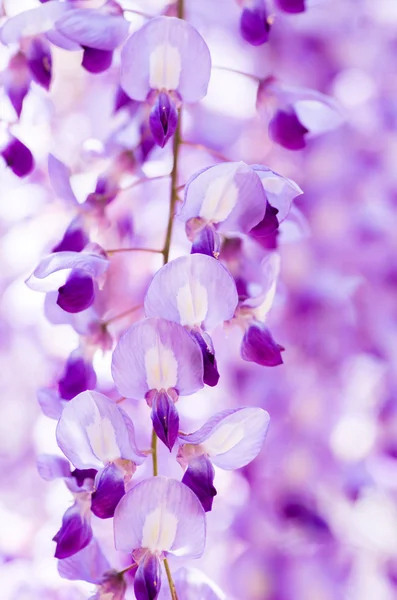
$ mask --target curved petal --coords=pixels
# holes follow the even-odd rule
[[[103,574],[111,568],[109,563],[96,540],[93,538],[87,546],[76,554],[71,557],[58,561],[58,571],[61,577],[70,580],[80,580],[95,584],[100,584],[102,580]]]
[[[77,502],[64,513],[61,527],[53,539],[56,543],[55,557],[61,559],[69,557],[75,554],[87,546],[91,540],[93,535],[92,529],[90,523],[81,512]]]
[[[113,58],[113,51],[103,50],[84,47],[84,50],[82,64],[83,68],[87,71],[94,74],[101,73],[107,70],[111,66]]]
[[[229,232],[247,232],[264,218],[266,207],[266,195],[260,180],[255,171],[243,162],[236,162],[232,163],[225,163],[213,166],[192,177],[185,187],[184,203],[178,216],[185,222],[194,217],[200,217],[209,223],[219,224],[218,231]]]
[[[57,20],[55,24],[56,29],[65,37],[83,46],[100,50],[105,50],[112,51],[124,42],[128,35],[129,23],[121,16],[104,14],[95,9],[75,9]]]
[[[195,457],[190,461],[187,469],[182,479],[182,483],[188,486],[196,495],[200,501],[205,511],[208,512],[212,510],[213,500],[217,492],[213,484],[215,472],[211,462],[205,455],[200,455],[202,456]]]
[[[298,150],[303,149],[306,145],[305,135],[310,131],[302,124],[293,108],[289,106],[286,110],[278,109],[269,123],[268,129],[270,138],[275,142],[290,150]]]
[[[108,463],[121,458],[132,461],[137,464],[141,464],[146,457],[137,450],[133,436],[133,427],[132,423],[125,413],[112,401],[102,394],[87,390],[68,402],[63,411],[56,430],[57,441],[59,446],[69,460],[79,469],[85,469],[89,468],[100,469]]]
[[[192,491],[185,485],[175,480],[162,477],[153,477],[140,482],[122,498],[116,510],[114,519],[115,545],[118,550],[128,552],[140,548],[145,548],[154,553],[166,552],[179,556],[194,558],[200,557],[204,551],[206,530],[205,514],[200,502]]]
[[[179,415],[174,402],[164,390],[156,393],[152,403],[152,407],[151,416],[154,430],[159,438],[167,447],[171,451],[178,437],[179,423]]]
[[[241,357],[246,361],[255,363],[264,366],[274,367],[283,364],[281,353],[285,349],[274,340],[268,328],[259,322],[255,321],[248,327],[241,344]]]
[[[268,41],[270,29],[270,23],[264,2],[263,0],[258,0],[252,8],[244,8],[241,15],[240,24],[240,31],[243,39],[254,46],[258,46]]]
[[[258,175],[261,180],[268,201],[272,206],[278,210],[277,219],[279,223],[285,219],[289,212],[293,199],[304,192],[300,188],[293,180],[284,177],[265,166],[255,164],[250,166]]]
[[[156,600],[157,597],[161,588],[161,567],[159,557],[148,552],[144,557],[140,563],[134,579],[134,591],[136,600]]]
[[[35,166],[34,158],[29,148],[18,139],[12,136],[6,147],[2,150],[0,154],[3,158],[6,164],[13,172],[16,176],[21,178],[30,174],[33,170]]]
[[[238,297],[236,288],[233,278],[218,260],[209,256],[201,254],[193,254],[175,259],[164,266],[155,275],[150,285],[144,303],[146,316],[159,316],[186,326],[203,326],[207,329],[212,329],[223,322],[232,318],[238,303]]]
[[[56,20],[63,14],[72,8],[67,3],[53,2],[49,2],[39,7],[24,11],[6,20],[0,31],[0,41],[6,45],[18,42],[24,37],[31,37],[49,31],[53,27]]]
[[[91,511],[99,518],[103,519],[112,518],[119,502],[125,493],[124,478],[124,472],[116,465],[110,462],[98,476],[95,485],[95,490],[92,495],[91,502]]]
[[[48,91],[52,80],[52,57],[49,43],[43,38],[34,38],[30,43],[26,52],[27,59],[29,68],[35,81],[45,89]]]
[[[215,465],[226,470],[238,469],[248,464],[257,456],[261,448],[267,432],[270,418],[267,412],[260,408],[247,407],[234,410],[228,414],[224,412],[216,415],[196,433],[189,436],[179,436],[190,444],[199,444]]]
[[[66,478],[71,477],[71,473],[69,463],[66,459],[56,456],[43,454],[38,456],[37,461],[37,467],[39,474],[44,480],[49,481],[60,478]]]
[[[58,387],[61,398],[66,400],[70,400],[81,392],[94,388],[96,384],[96,375],[91,363],[85,361],[83,357],[76,354],[71,354],[66,363],[64,371],[61,378],[58,381]]]
[[[48,171],[50,182],[57,196],[66,202],[73,205],[77,205],[78,202],[70,184],[70,171],[64,163],[63,163],[53,155],[49,153],[48,160]]]
[[[145,101],[149,91],[153,89],[169,91],[177,90],[184,102],[195,102],[206,96],[211,70],[211,58],[207,45],[195,28],[185,21],[172,17],[161,16],[152,19],[129,38],[122,49],[121,58],[121,85],[128,95],[135,100]]]
[[[55,273],[62,270],[73,269],[78,269],[85,272],[93,278],[97,278],[105,273],[109,265],[109,261],[107,257],[101,255],[88,252],[82,252],[63,251],[53,253],[43,259],[39,264],[33,273],[25,283],[32,289],[38,291],[50,291],[51,284],[42,280]]]
[[[37,395],[37,399],[41,409],[44,415],[54,420],[58,420],[63,410],[63,404],[61,399],[56,391],[52,389],[48,388],[43,388],[38,390]]]
[[[200,349],[197,344],[183,327],[175,323],[159,318],[150,318],[135,324],[126,331],[119,341],[113,353],[112,366],[112,375],[118,390],[123,396],[140,399],[144,397],[148,391],[175,388],[179,395],[190,395],[203,387],[203,362]]]
[[[58,290],[57,305],[65,311],[73,314],[81,312],[92,306],[95,300],[95,288],[93,279],[83,271],[75,268],[70,274],[64,285],[60,286]]]

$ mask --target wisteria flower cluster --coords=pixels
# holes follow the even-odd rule
[[[268,412],[250,401],[237,404],[225,395],[202,420],[192,408],[213,394],[232,360],[237,373],[248,367],[258,378],[272,377],[270,368],[282,365],[289,346],[272,329],[270,312],[282,302],[278,281],[282,262],[282,242],[306,238],[306,222],[296,200],[303,192],[298,184],[266,164],[230,159],[208,144],[200,131],[200,102],[206,100],[213,71],[217,70],[200,18],[191,19],[186,0],[167,1],[158,12],[147,14],[122,1],[42,0],[34,6],[3,18],[0,39],[9,59],[3,74],[4,93],[16,118],[5,124],[1,155],[6,169],[41,186],[60,203],[68,219],[62,231],[25,281],[29,289],[44,294],[44,312],[49,323],[71,330],[79,340],[54,380],[38,390],[38,401],[45,416],[55,421],[58,454],[40,454],[37,463],[43,480],[65,484],[71,500],[52,538],[60,576],[66,579],[84,581],[95,586],[91,600],[157,600],[223,600],[226,595],[193,564],[204,555],[211,513],[223,493],[236,494],[234,486],[226,491],[224,472],[252,467],[264,444],[270,421]],[[42,160],[17,129],[32,94],[46,94],[57,82],[57,61],[69,56],[78,78],[84,70],[94,78],[108,77],[97,101],[104,141],[100,149],[86,144],[87,164],[62,151],[62,136]],[[316,136],[339,128],[345,118],[336,101],[319,91],[294,86],[273,74],[261,77],[230,68],[234,77],[256,84],[256,110],[272,143],[290,151],[301,150]],[[271,42],[278,16],[292,19],[310,9],[309,0],[241,0],[233,3],[239,19],[235,34],[256,53],[258,47]],[[307,507],[293,500],[284,508],[290,516],[328,534],[327,525]],[[99,355],[110,356],[110,376],[104,385],[96,362]],[[111,94],[112,115],[102,115],[101,93]],[[129,202],[129,193],[138,188],[143,190],[144,207]],[[165,159],[169,161],[169,170],[162,174],[147,167]],[[183,148],[197,152],[186,164],[182,179],[181,158]],[[204,151],[212,158],[209,165],[196,158]],[[76,186],[76,178],[88,175],[86,186]],[[288,597],[262,595],[260,599]]]

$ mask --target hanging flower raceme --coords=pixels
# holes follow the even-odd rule
[[[60,448],[77,470],[70,474],[68,463],[54,457],[48,457],[38,465],[44,479],[64,478],[70,490],[75,495],[75,504],[65,513],[60,531],[56,535],[54,539],[57,543],[56,557],[65,558],[74,554],[86,546],[92,538],[90,519],[91,511],[99,518],[105,519],[113,517],[116,506],[125,492],[125,485],[131,478],[137,466],[144,462],[145,456],[136,447],[133,423],[125,412],[104,395],[93,391],[85,391],[69,401],[62,411],[57,427],[57,441]]]
[[[65,251],[55,252],[44,258],[26,282],[31,289],[44,292],[48,292],[58,288],[56,303],[60,308],[69,313],[79,313],[90,307],[94,302],[98,285],[102,280],[109,264],[108,258],[103,255],[100,247],[92,246],[92,253],[89,246],[82,252]],[[59,286],[59,280],[54,281],[53,275],[61,271],[67,271],[65,284]]]
[[[171,451],[177,438],[179,427],[179,416],[175,406],[178,397],[192,394],[203,387],[203,361],[200,348],[196,342],[181,325],[159,318],[150,318],[135,324],[126,331],[119,341],[114,351],[112,361],[112,375],[118,391],[124,396],[130,398],[145,398],[152,410],[151,415],[155,432]]]
[[[233,279],[224,267],[214,258],[201,254],[192,254],[174,260],[163,266],[155,275],[148,289],[144,302],[145,312],[148,317],[158,316],[183,325],[197,342],[203,354],[204,374],[204,383],[213,386],[217,384],[219,377],[212,340],[207,332],[233,317],[238,301],[237,290]]]
[[[79,46],[84,51],[82,65],[86,70],[92,73],[100,73],[109,68],[111,64],[114,50],[124,42],[128,35],[129,25],[123,15],[123,11],[119,4],[113,0],[109,0],[100,9],[86,8],[77,8],[68,12],[55,22],[56,31]]]
[[[154,600],[158,597],[161,586],[161,561],[169,555],[186,558],[199,558],[204,551],[206,531],[205,513],[195,494],[183,483],[163,477],[153,477],[139,483],[123,497],[116,510],[114,521],[115,545],[118,550],[131,553],[138,566],[134,582],[134,592],[137,600]]]
[[[290,150],[298,150],[306,147],[306,137],[310,135],[310,137],[330,131],[341,125],[344,119],[340,107],[332,98],[313,90],[286,86],[273,77],[268,77],[259,84],[257,98],[257,109],[268,118],[269,106],[272,114],[269,124],[269,135],[273,141]]]
[[[265,0],[239,0],[243,8],[240,20],[240,31],[244,40],[255,46],[261,45],[268,41],[271,25],[271,20],[267,11]]]
[[[212,464],[222,469],[231,470],[243,467],[253,460],[259,453],[267,433],[270,418],[267,412],[260,408],[245,407],[236,409],[228,409],[213,416],[196,432],[189,434],[179,434],[179,440],[183,443],[178,452],[178,460],[183,467],[187,468],[183,477],[182,482],[189,486],[195,493],[201,502],[205,511],[210,511],[216,491],[213,485],[215,473]]]
[[[184,201],[178,216],[186,225],[187,235],[193,243],[193,249],[197,252],[199,246],[202,252],[213,256],[217,254],[219,247],[219,240],[218,233],[228,233],[232,232],[247,233],[264,218],[267,204],[266,195],[260,178],[254,169],[242,162],[220,164],[206,168],[193,175],[185,186]]]
[[[185,21],[177,18],[161,16],[153,19],[132,35],[124,45],[121,55],[121,84],[126,93],[134,100],[147,101],[153,105],[149,121],[151,132],[157,144],[163,147],[176,130],[178,117],[177,110],[182,103],[194,103],[206,96],[211,70],[211,58],[207,45],[195,28]]]

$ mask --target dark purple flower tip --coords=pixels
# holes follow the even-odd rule
[[[15,111],[18,117],[22,116],[21,115],[23,106],[23,102],[29,90],[29,83],[21,86],[7,86],[6,92]]]
[[[81,252],[84,248],[89,242],[89,238],[83,229],[79,227],[72,223],[68,228],[65,233],[61,241],[53,248],[52,252],[71,251],[77,252]]]
[[[118,466],[113,463],[109,463],[105,468],[100,475],[99,480],[96,485],[96,490],[92,495],[91,510],[96,516],[102,519],[112,518],[119,502],[125,493],[124,480],[124,474]]]
[[[244,40],[253,45],[256,46],[260,45],[268,41],[270,29],[270,25],[266,11],[263,5],[252,9],[245,8],[241,14],[240,25],[240,31]]]
[[[150,113],[149,122],[150,129],[156,144],[163,148],[168,140],[174,133],[176,129],[178,120],[178,114],[174,104],[167,92],[160,92],[157,97],[154,105]]]
[[[87,546],[91,540],[93,533],[90,524],[82,516],[76,504],[75,504],[67,510],[63,517],[61,527],[53,539],[57,544],[55,553],[55,557],[59,559],[63,559],[75,554]]]
[[[284,502],[281,507],[281,513],[284,518],[293,522],[300,526],[309,530],[317,534],[330,536],[331,533],[328,525],[324,518],[315,511],[298,499],[292,498]]]
[[[85,479],[90,479],[95,480],[95,478],[97,474],[97,470],[92,468],[90,469],[75,469],[71,472],[71,476],[76,480],[78,486],[81,487],[83,486]]]
[[[175,443],[178,436],[179,426],[179,416],[173,400],[170,397],[163,389],[155,394],[152,404],[151,416],[154,430],[159,438],[167,447],[171,451]]]
[[[44,38],[35,37],[31,40],[26,53],[27,60],[30,71],[35,81],[44,88],[48,90],[50,86],[52,77],[52,59],[50,46]]]
[[[258,322],[254,322],[247,330],[243,338],[241,348],[241,355],[244,360],[266,366],[276,366],[282,364],[283,362],[281,352],[285,349],[275,342],[271,335],[270,331],[262,324]]]
[[[13,107],[18,117],[20,117],[22,111],[24,98],[25,98],[29,90],[31,79],[31,75],[27,63],[26,56],[20,51],[11,58],[6,72],[4,78],[4,85],[5,91],[8,96]]]
[[[97,180],[95,190],[87,196],[86,203],[87,203],[93,206],[100,206],[104,207],[111,203],[116,197],[119,191],[119,187],[108,177],[104,176],[100,176]]]
[[[277,0],[277,5],[278,3],[279,8],[285,12],[292,13],[297,13],[304,12],[306,7],[305,6],[305,0]]]
[[[220,238],[214,227],[210,225],[206,225],[197,233],[192,246],[191,250],[191,254],[198,253],[205,254],[217,258],[220,252]]]
[[[134,114],[139,107],[140,102],[132,99],[127,95],[121,86],[118,86],[115,97],[114,106],[114,113],[116,113],[120,110],[125,107],[130,108]]]
[[[87,47],[83,47],[84,50],[82,64],[83,68],[90,73],[97,74],[105,71],[111,66],[113,57],[113,51],[103,50],[96,49]]]
[[[161,567],[158,557],[148,552],[140,563],[135,576],[134,583],[134,589],[136,600],[155,600],[158,596],[161,586]]]
[[[202,352],[204,372],[203,379],[204,383],[212,387],[216,386],[219,380],[219,375],[212,341],[209,335],[204,332],[194,328],[191,332],[192,337],[196,340]]]
[[[78,357],[71,355],[66,362],[64,373],[58,382],[58,388],[61,398],[65,400],[70,400],[83,391],[94,389],[96,384],[96,374],[91,364],[78,355]]]
[[[196,495],[200,501],[205,511],[208,512],[212,510],[213,499],[218,494],[213,484],[215,473],[213,466],[209,459],[204,454],[191,460],[187,469],[182,479],[182,483],[188,486]]]
[[[34,169],[34,160],[31,152],[21,141],[14,137],[13,137],[8,144],[2,151],[1,153],[8,167],[10,167],[16,176],[21,177],[27,176]]]
[[[264,218],[254,227],[249,232],[252,237],[256,238],[265,237],[273,233],[278,229],[279,225],[278,218],[277,220],[278,209],[274,208],[267,202],[266,212]]]
[[[149,125],[145,122],[143,122],[140,127],[140,142],[137,148],[136,152],[138,159],[140,163],[144,163],[155,146],[155,142],[151,133]]]
[[[67,312],[72,313],[77,313],[83,311],[93,304],[95,299],[94,284],[92,278],[83,271],[77,269],[73,270],[65,284],[58,289],[58,295],[57,302],[58,306]]]
[[[305,134],[307,134],[309,130],[301,124],[294,110],[292,108],[288,111],[278,110],[272,119],[269,124],[269,134],[272,140],[284,147],[291,150],[298,150],[304,148],[306,145]]]

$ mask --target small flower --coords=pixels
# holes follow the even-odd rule
[[[204,510],[194,493],[183,483],[163,477],[152,477],[138,484],[124,496],[116,510],[114,521],[115,544],[117,550],[132,553],[139,564],[134,583],[134,589],[137,600],[155,600],[160,592],[161,578],[161,561],[169,555],[187,558],[198,558],[202,555],[205,544],[206,527]]]
[[[16,176],[21,178],[30,174],[33,170],[35,165],[33,156],[28,147],[15,137],[11,137],[7,145],[1,150],[0,154],[3,158],[6,164],[13,172]]]
[[[171,451],[177,437],[179,418],[173,403],[178,399],[179,395],[190,395],[203,387],[203,362],[200,348],[185,329],[180,325],[161,318],[150,318],[135,324],[121,337],[113,354],[112,365],[112,375],[118,390],[124,397],[141,398],[145,397],[148,404],[152,409],[151,415],[156,433]]]
[[[58,381],[58,388],[61,399],[70,400],[82,392],[95,387],[96,383],[96,375],[91,363],[85,360],[86,359],[77,352],[70,355],[66,363],[64,371],[61,377]]]
[[[246,0],[241,16],[240,23],[240,31],[242,36],[246,41],[255,46],[262,45],[268,41],[271,23],[266,8],[264,0]]]
[[[177,122],[177,110],[182,102],[190,103],[198,101],[206,95],[211,69],[211,58],[207,45],[199,33],[186,21],[172,17],[161,16],[152,19],[129,38],[122,49],[121,58],[121,84],[126,93],[134,100],[147,101],[154,105],[149,120],[150,128],[157,144],[162,147],[175,131]]]

